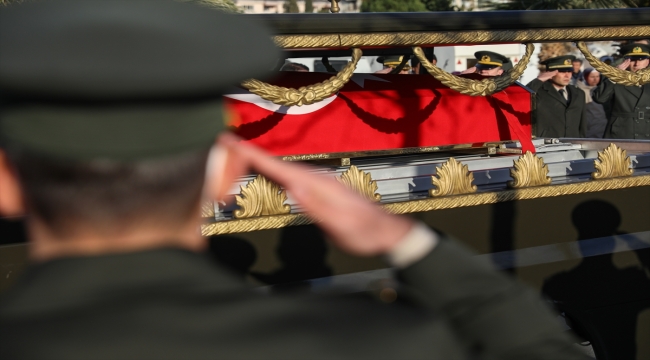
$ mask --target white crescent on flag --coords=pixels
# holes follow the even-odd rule
[[[319,102],[310,105],[294,106],[286,106],[278,105],[270,101],[263,99],[259,96],[241,88],[235,88],[229,93],[222,96],[256,105],[257,106],[266,110],[278,113],[292,115],[302,115],[315,112],[325,107],[331,103],[337,98],[337,93]],[[353,81],[363,88],[365,80],[372,80],[386,82],[390,82],[386,80],[369,74],[354,74],[351,80]]]

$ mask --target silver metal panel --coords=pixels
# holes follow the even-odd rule
[[[377,183],[379,192],[382,196],[383,203],[416,199],[428,197],[427,192],[433,188],[431,177],[436,174],[437,168],[447,161],[451,155],[466,166],[474,175],[474,184],[478,186],[479,191],[491,191],[505,189],[508,181],[512,179],[510,172],[520,155],[470,155],[459,153],[429,153],[397,156],[351,159],[351,164],[370,174]],[[583,139],[551,139],[533,139],[537,154],[548,165],[549,175],[552,179],[552,184],[560,184],[587,181],[595,170],[594,163],[599,151],[608,146],[613,140]],[[619,146],[628,150],[632,165],[637,175],[650,173],[650,141],[618,141]],[[233,195],[240,193],[240,186],[244,186],[256,176],[250,175],[241,178],[230,190],[227,199],[228,205],[215,205],[217,219],[231,219],[231,212],[237,208]],[[314,172],[333,177],[338,176],[347,171],[348,167],[328,166],[330,167],[314,167]],[[287,203],[292,206],[292,212],[300,212],[300,208],[289,192]],[[500,145],[506,148],[517,149],[518,142]]]

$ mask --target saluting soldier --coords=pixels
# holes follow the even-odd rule
[[[251,18],[224,14],[187,3],[163,0],[99,1],[54,0],[23,3],[0,11],[0,92],[3,102],[0,111],[0,213],[11,216],[27,212],[26,225],[29,230],[31,267],[0,300],[0,359],[237,359],[425,358],[430,359],[579,359],[583,358],[534,292],[472,256],[462,247],[407,218],[390,215],[332,179],[315,175],[302,165],[281,162],[230,134],[216,135],[225,127],[220,94],[243,79],[262,76],[279,55],[268,32]],[[206,244],[199,232],[202,197],[222,199],[236,180],[251,168],[282,185],[328,233],[334,243],[346,252],[360,256],[384,255],[399,272],[402,288],[386,289],[378,300],[367,297],[268,297],[252,291],[200,253]]]
[[[384,73],[388,73],[392,72],[401,67],[399,74],[409,74],[411,70],[411,66],[410,61],[411,55],[392,55],[390,56],[381,56],[377,58],[378,63],[383,63],[384,69],[374,72],[379,74]]]
[[[477,60],[476,65],[462,72],[461,74],[477,73],[484,76],[499,76],[512,67],[512,65],[509,58],[501,54],[490,51],[477,51],[474,55]]]
[[[650,84],[639,86],[626,86],[614,83],[609,79],[603,79],[592,94],[594,101],[601,104],[611,103],[611,114],[605,130],[605,138],[630,139],[650,139]],[[636,72],[647,68],[650,61],[650,45],[638,43],[633,43],[621,47],[620,53],[624,56],[625,61],[616,67],[620,69]]]
[[[551,58],[541,62],[546,68],[546,72],[541,72],[538,77],[526,85],[535,92],[536,102],[536,107],[533,114],[533,135],[547,138],[570,137],[574,138],[586,136],[587,124],[585,111],[586,105],[585,95],[583,91],[573,86],[567,86],[571,83],[573,68],[572,63],[575,57],[570,55]]]

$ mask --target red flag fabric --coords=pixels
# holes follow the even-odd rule
[[[525,150],[535,151],[531,141],[531,94],[516,84],[492,96],[476,97],[461,94],[448,88],[429,75],[354,74],[353,78],[336,94],[316,104],[287,107],[276,105],[242,89],[226,96],[226,106],[236,120],[231,124],[238,135],[278,156],[396,149],[401,148],[476,143],[504,140],[519,140]],[[280,86],[296,88],[320,82],[333,75],[323,73],[282,72],[271,84]]]

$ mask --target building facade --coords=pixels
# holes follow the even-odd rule
[[[286,0],[233,0],[236,6],[245,13],[266,13],[270,14],[275,13],[284,13]],[[340,8],[340,12],[359,12],[359,11],[362,0],[340,0],[338,4]],[[328,0],[314,0],[312,1],[315,14],[316,13],[321,12],[328,12],[332,3]],[[305,13],[305,0],[297,0],[296,2],[301,13]]]

